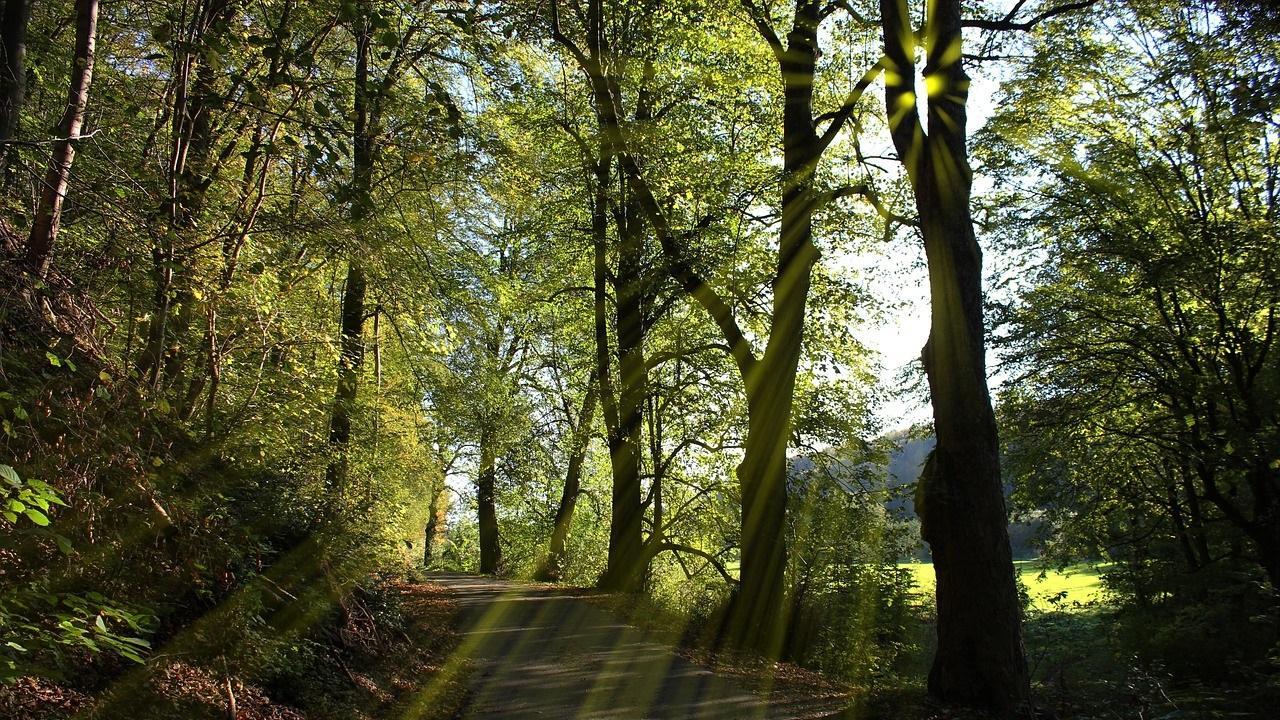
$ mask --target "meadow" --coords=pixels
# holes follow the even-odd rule
[[[1057,568],[1047,565],[1041,561],[1033,559],[1014,562],[1021,583],[1026,587],[1034,608],[1038,610],[1066,609],[1088,605],[1102,599],[1101,571],[1104,565],[1084,563],[1075,564],[1064,568]],[[900,567],[910,570],[917,592],[931,595],[934,589],[935,577],[932,563],[922,562],[901,563]]]

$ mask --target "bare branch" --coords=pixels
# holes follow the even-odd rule
[[[894,213],[885,206],[874,189],[867,184],[861,184],[841,187],[823,194],[819,203],[825,203],[846,197],[859,196],[866,200],[876,211],[881,217],[890,222],[913,227],[919,227],[918,220]]]
[[[1095,4],[1098,0],[1081,0],[1066,3],[1052,7],[1024,22],[1013,22],[1013,17],[1026,1],[1022,0],[1003,18],[998,20],[979,19],[962,21],[962,27],[1004,31],[1029,31],[1044,21],[1069,12],[1085,9]]]

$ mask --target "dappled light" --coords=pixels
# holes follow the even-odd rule
[[[1270,4],[1214,0],[145,0],[0,0],[0,720],[898,719],[907,720],[1271,717],[1280,699],[1280,17]]]

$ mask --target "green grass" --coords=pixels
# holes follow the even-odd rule
[[[1054,599],[1061,597],[1058,606],[1067,609],[1078,603],[1082,605],[1099,600],[1102,591],[1099,565],[1077,564],[1061,570],[1047,567],[1038,560],[1025,560],[1014,562],[1022,581],[1028,589],[1034,608],[1042,610],[1054,609]],[[900,563],[900,567],[911,570],[916,587],[922,593],[932,594],[935,581],[932,563]]]

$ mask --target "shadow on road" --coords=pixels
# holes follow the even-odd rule
[[[733,680],[679,657],[673,650],[571,593],[475,576],[444,574],[430,578],[448,588],[461,606],[460,629],[463,639],[456,653],[470,665],[468,684],[471,695],[463,718],[605,718],[628,719],[653,718],[802,720],[838,716],[846,701],[837,697],[804,698],[756,695]]]

